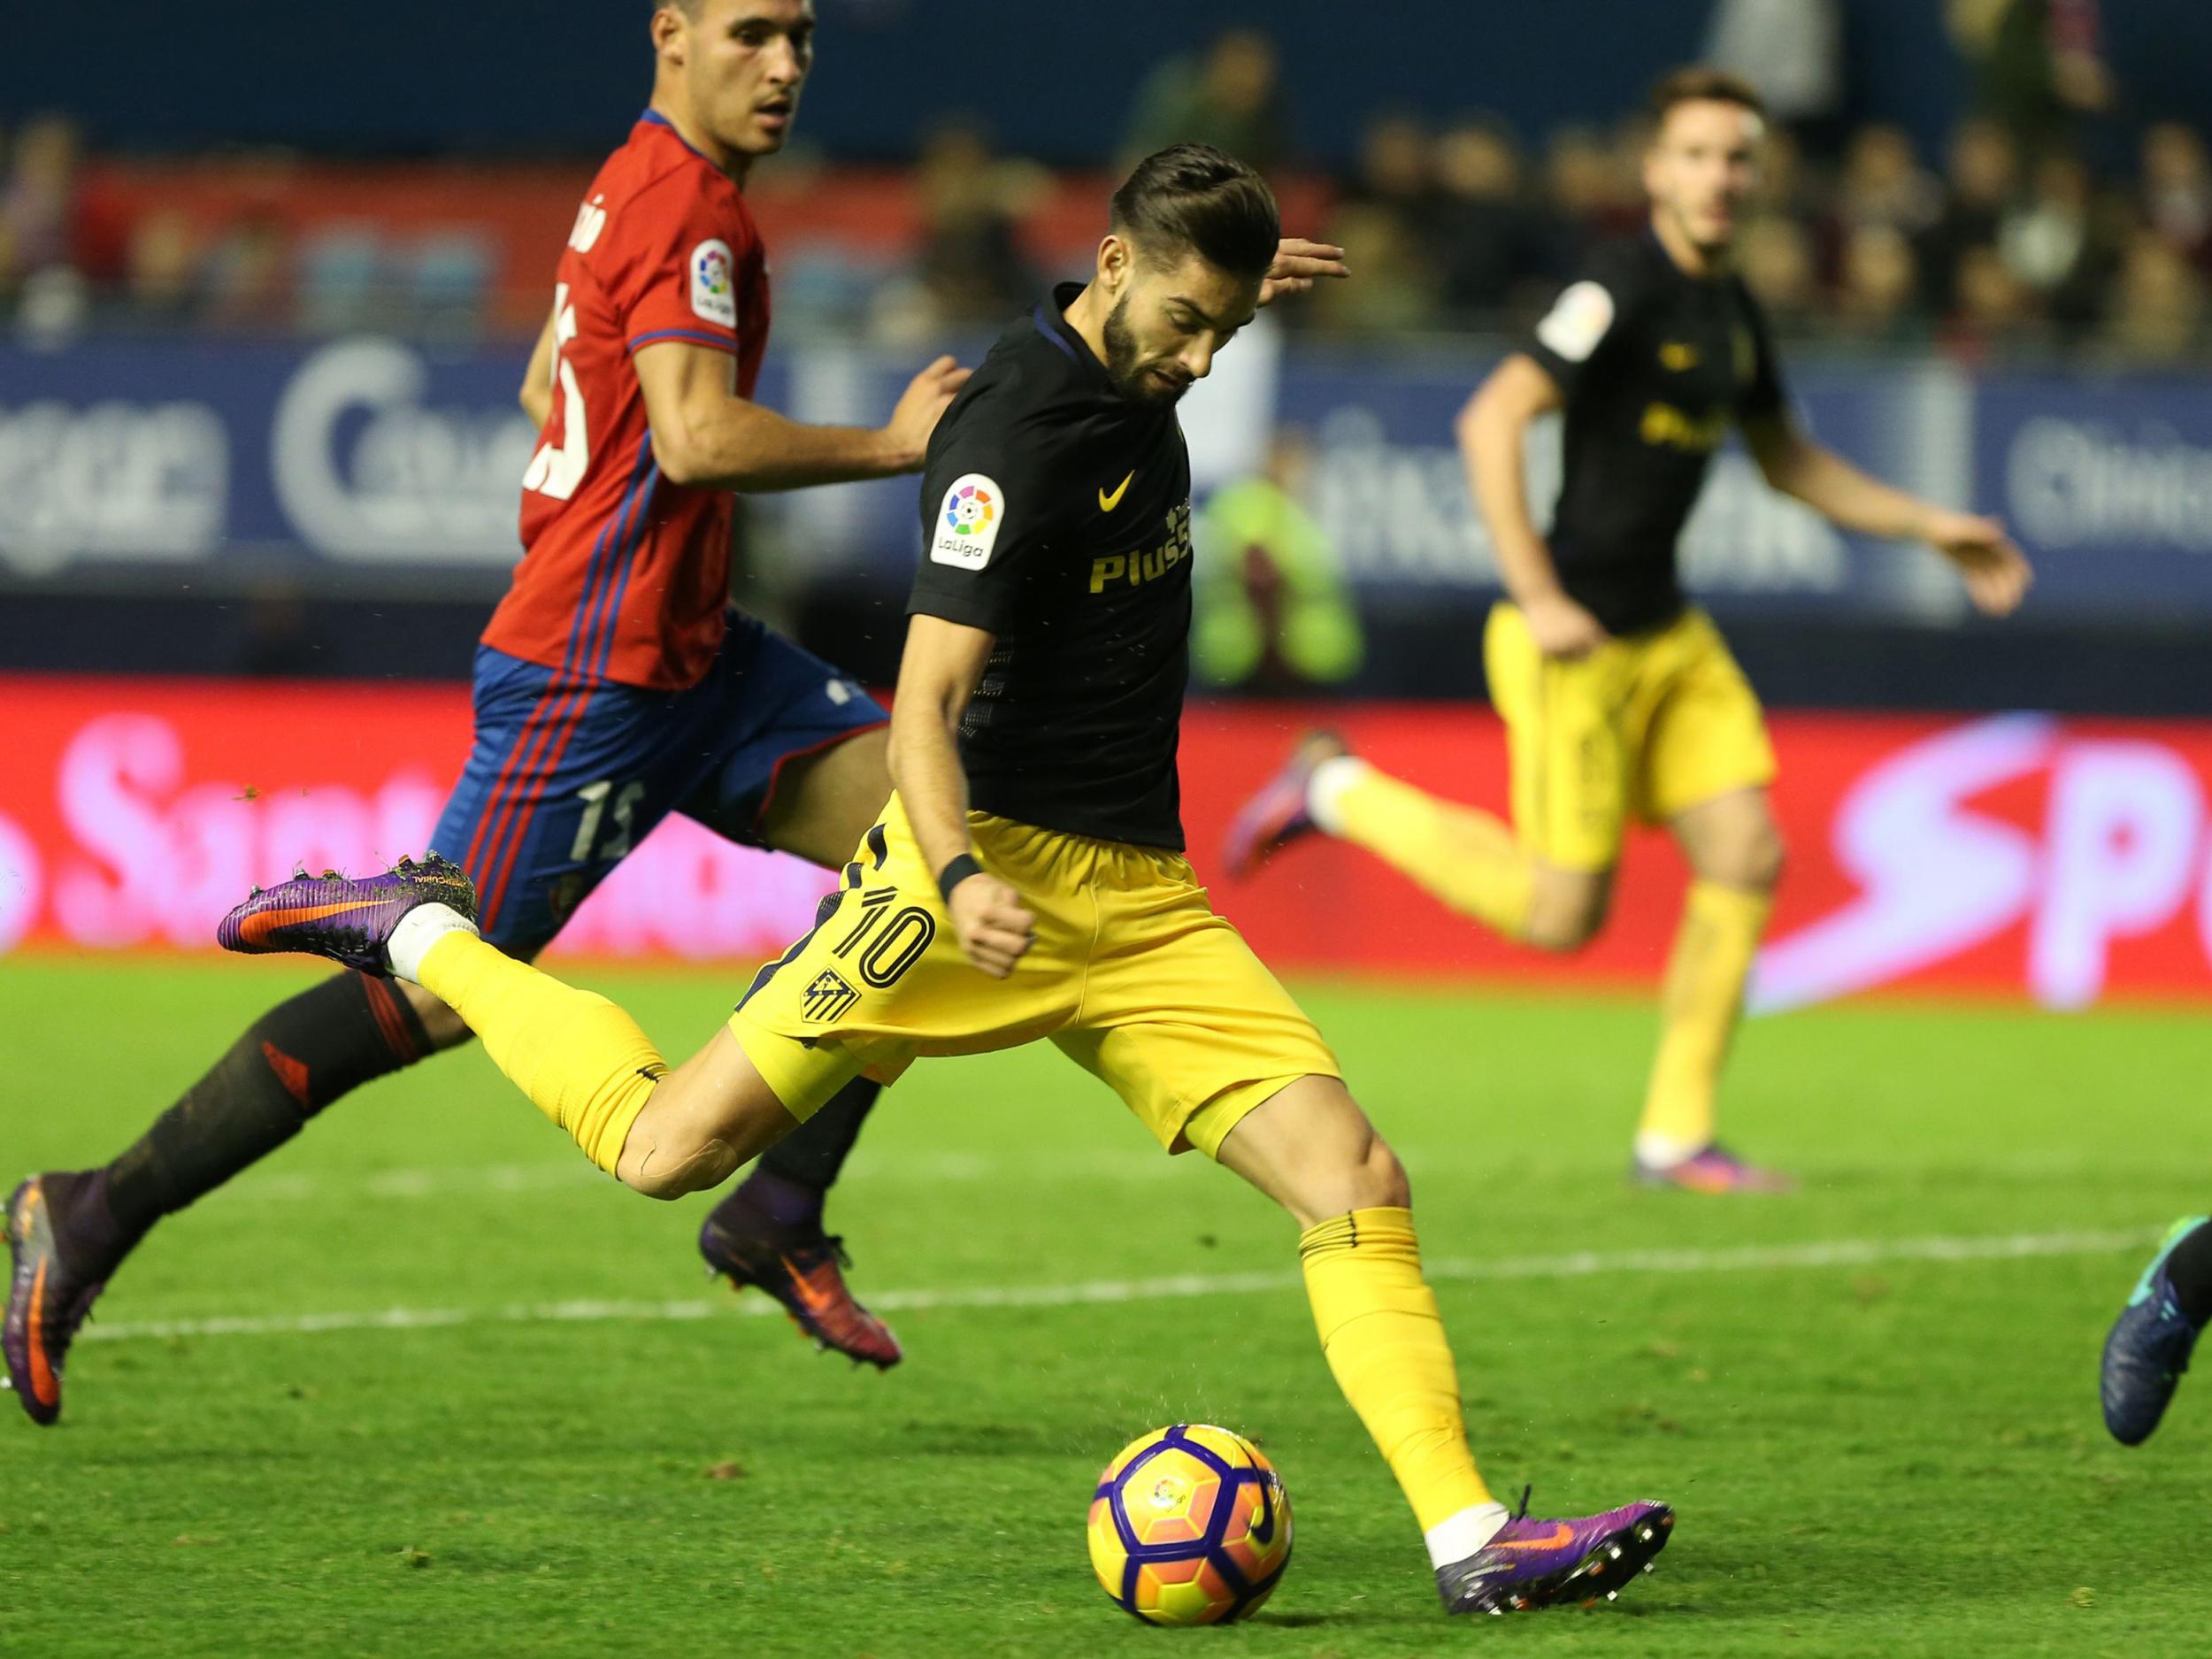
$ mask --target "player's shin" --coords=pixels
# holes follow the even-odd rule
[[[603,996],[576,989],[497,950],[456,913],[438,904],[411,911],[394,934],[389,951],[395,972],[415,980],[449,1005],[478,1035],[493,1062],[603,1170],[616,1174],[631,1130],[668,1067],[657,1048],[626,1012]]]
[[[1302,1234],[1299,1249],[1308,1293],[1325,1356],[1340,1388],[1373,1437],[1425,1530],[1432,1563],[1440,1566],[1464,1559],[1480,1548],[1508,1518],[1479,1475],[1465,1436],[1456,1372],[1433,1293],[1423,1278],[1411,1212],[1403,1208],[1370,1208],[1320,1223]]]
[[[1383,772],[1357,757],[1345,756],[1323,762],[1315,771],[1309,795],[1309,810],[1322,830],[1372,851],[1444,903],[1516,942],[1526,939],[1534,868],[1508,825],[1489,812],[1438,799]]]
[[[158,1219],[179,1211],[293,1139],[307,1120],[352,1089],[413,1063],[434,1046],[411,1007],[390,982],[344,972],[272,1008],[244,1032],[227,1053],[135,1141],[103,1169],[45,1176],[44,1184],[62,1254],[89,1278],[105,1277]]]
[[[1746,985],[1771,906],[1770,895],[1697,879],[1689,887],[1679,932],[1669,963],[1663,992],[1663,1029],[1638,1137],[1639,1155],[1647,1163],[1661,1165],[1694,1154],[1712,1143],[1719,1075],[1741,1007]]]

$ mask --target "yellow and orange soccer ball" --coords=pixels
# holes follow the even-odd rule
[[[1129,1443],[1102,1472],[1088,1514],[1088,1546],[1092,1563],[1106,1593],[1125,1610],[1151,1624],[1188,1625],[1233,1622],[1248,1616],[1266,1601],[1286,1567],[1294,1541],[1291,1510],[1283,1485],[1266,1456],[1241,1436],[1212,1425],[1184,1424],[1155,1430]]]

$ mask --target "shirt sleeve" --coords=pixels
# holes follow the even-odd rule
[[[1545,368],[1569,399],[1572,398],[1592,366],[1622,334],[1621,319],[1631,303],[1630,277],[1617,261],[1601,261],[1592,271],[1563,288],[1521,349]]]
[[[631,203],[617,224],[626,242],[610,286],[627,352],[659,341],[680,340],[733,352],[739,351],[740,263],[750,255],[751,229],[680,173],[657,182]]]
[[[1049,472],[1034,451],[996,419],[988,393],[949,411],[930,449],[919,495],[924,543],[908,611],[1000,634],[1016,619],[1029,571],[1050,534],[1053,517],[1045,484]]]
[[[1738,287],[1750,342],[1751,359],[1750,374],[1743,383],[1738,398],[1737,411],[1740,421],[1759,419],[1784,411],[1786,394],[1778,357],[1764,313],[1740,282]]]

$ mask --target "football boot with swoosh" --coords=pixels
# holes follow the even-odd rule
[[[727,1201],[707,1217],[697,1240],[701,1253],[715,1277],[726,1279],[735,1291],[756,1286],[780,1304],[799,1331],[818,1347],[887,1371],[900,1363],[903,1352],[888,1326],[853,1296],[841,1269],[849,1263],[840,1237],[825,1234],[817,1227],[783,1237],[743,1226],[739,1209]]]
[[[1675,1513],[1667,1504],[1646,1501],[1575,1519],[1531,1519],[1527,1514],[1529,1493],[1525,1490],[1519,1511],[1486,1546],[1463,1561],[1436,1569],[1436,1583],[1447,1613],[1500,1615],[1568,1603],[1588,1605],[1614,1599],[1642,1572],[1647,1571],[1671,1536]]]
[[[73,1275],[56,1245],[53,1217],[39,1177],[20,1184],[8,1198],[5,1215],[6,1233],[12,1260],[11,1284],[0,1338],[9,1385],[30,1419],[43,1426],[54,1424],[61,1414],[63,1367],[71,1344],[104,1282]]]
[[[388,975],[386,947],[397,923],[410,910],[430,902],[444,903],[472,921],[476,918],[476,896],[472,883],[461,868],[433,851],[419,862],[404,857],[384,874],[355,879],[331,871],[311,877],[303,871],[266,890],[258,888],[220,920],[217,940],[224,949],[247,954],[296,953],[315,956],[372,974]]]

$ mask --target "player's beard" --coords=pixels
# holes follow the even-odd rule
[[[1179,380],[1171,388],[1162,388],[1156,380],[1147,378],[1150,365],[1141,363],[1141,352],[1125,315],[1130,297],[1125,293],[1105,319],[1102,331],[1107,354],[1105,365],[1112,380],[1125,397],[1147,404],[1172,404],[1188,389],[1188,382]]]

